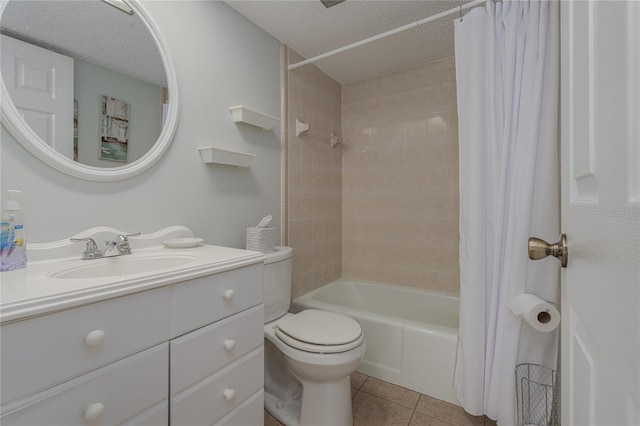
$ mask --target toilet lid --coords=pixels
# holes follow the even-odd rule
[[[330,353],[343,352],[359,346],[363,340],[363,336],[361,328],[357,322],[349,317],[338,313],[310,309],[284,319],[278,326],[276,336],[282,341],[292,347],[310,352],[323,353]]]

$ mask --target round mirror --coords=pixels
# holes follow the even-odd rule
[[[0,118],[5,128],[34,156],[58,170],[79,178],[95,181],[111,181],[129,178],[151,167],[168,148],[178,124],[179,106],[175,72],[165,43],[156,25],[137,0],[52,1],[12,0],[0,3],[1,65],[2,72]]]

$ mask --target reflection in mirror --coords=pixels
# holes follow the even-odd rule
[[[0,25],[2,49],[1,68],[4,83],[19,113],[40,139],[68,159],[93,167],[118,167],[134,162],[144,156],[158,140],[168,108],[167,75],[155,40],[137,13],[129,14],[102,1],[51,1],[11,0],[3,10]]]

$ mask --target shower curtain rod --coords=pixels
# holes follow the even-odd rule
[[[486,0],[474,0],[465,4],[411,23],[368,38],[316,56],[287,66],[289,71],[305,65],[325,58],[369,43],[419,26],[424,24],[449,15],[461,12],[463,10],[478,6],[486,3]]]

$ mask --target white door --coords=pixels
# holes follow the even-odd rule
[[[18,110],[26,122],[43,141],[68,158],[73,158],[73,114],[74,76],[73,59],[68,57],[10,37],[2,35],[1,44],[1,70],[5,85]]]
[[[568,267],[562,270],[562,351],[561,355],[562,425],[640,425],[640,50],[640,2],[589,1],[561,2],[561,87],[561,128],[562,230],[567,236],[569,246]]]

